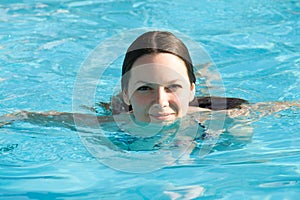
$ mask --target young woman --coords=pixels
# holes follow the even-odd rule
[[[195,84],[196,80],[192,63],[189,53],[185,45],[179,39],[169,32],[152,31],[144,34],[137,38],[128,49],[122,67],[122,95],[124,103],[126,104],[136,120],[144,122],[165,123],[169,123],[185,115],[192,110],[203,110],[198,107],[195,109],[188,105],[194,100],[195,94]]]
[[[246,100],[235,98],[209,97],[195,97],[195,85],[196,79],[192,62],[188,49],[183,42],[170,32],[162,31],[152,31],[144,33],[140,36],[131,44],[126,53],[122,68],[122,93],[117,97],[112,98],[111,108],[109,104],[101,103],[105,107],[111,109],[113,116],[97,116],[100,123],[116,120],[124,123],[129,130],[131,125],[144,123],[149,124],[169,125],[189,114],[194,113],[202,113],[198,119],[200,127],[206,120],[211,119],[211,111],[225,114],[230,118],[236,118],[240,116],[250,115],[251,111],[259,111],[260,115],[265,115],[295,106],[299,107],[299,103],[295,102],[269,103],[262,103],[253,105],[249,105]],[[11,123],[16,120],[22,120],[39,124],[47,124],[52,123],[74,128],[74,116],[83,120],[89,120],[92,116],[82,114],[62,113],[53,111],[44,113],[39,113],[23,111],[18,113],[6,115],[0,118],[0,126]]]
[[[194,72],[194,68],[187,48],[182,41],[170,32],[156,31],[152,31],[143,34],[134,41],[128,49],[122,67],[122,94],[117,98],[112,98],[112,113],[117,114],[129,111],[138,120],[146,122],[160,122],[171,121],[188,113],[197,111],[220,110],[239,108],[241,104],[247,104],[247,101],[237,98],[195,97],[195,86],[196,78]],[[101,103],[102,106],[108,108],[110,104]]]

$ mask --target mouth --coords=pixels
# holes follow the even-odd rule
[[[160,113],[156,114],[150,114],[150,117],[159,121],[167,121],[175,119],[175,114],[173,113]]]

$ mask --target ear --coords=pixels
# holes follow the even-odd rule
[[[190,87],[190,93],[189,100],[190,102],[194,100],[193,99],[195,98],[195,85],[193,82]]]
[[[123,90],[122,92],[124,104],[125,102],[127,105],[131,105],[130,104],[129,98],[127,90]]]

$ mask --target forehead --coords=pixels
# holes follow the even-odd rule
[[[148,54],[141,57],[136,60],[133,65],[130,73],[131,75],[130,79],[144,79],[145,81],[149,79],[153,81],[155,81],[152,79],[167,80],[165,81],[172,79],[181,79],[188,80],[187,68],[183,60],[180,58],[172,54],[168,53],[160,53],[156,54]]]
[[[133,63],[133,67],[140,65],[154,63],[167,66],[169,65],[173,65],[184,66],[184,68],[186,68],[185,64],[183,60],[177,56],[169,53],[157,53],[153,54],[148,54],[144,55],[139,58]]]

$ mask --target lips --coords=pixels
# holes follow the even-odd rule
[[[150,114],[151,117],[157,120],[163,121],[168,120],[170,120],[174,118],[175,116],[175,114],[173,113],[158,113],[156,114]]]

